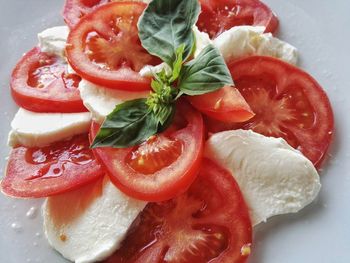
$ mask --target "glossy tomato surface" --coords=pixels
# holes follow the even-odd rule
[[[96,84],[116,89],[136,91],[150,89],[150,78],[142,77],[138,72],[146,65],[155,65],[161,62],[158,59],[152,56],[142,47],[138,34],[137,23],[139,18],[147,4],[140,2],[116,2],[103,5],[96,9],[91,13],[84,16],[77,25],[70,32],[67,42],[67,56],[70,63],[74,70],[85,79]]]
[[[238,90],[234,87],[226,86],[213,92],[197,96],[188,96],[187,98],[194,107],[200,111],[208,116],[212,117],[214,119],[229,123],[239,122],[243,122],[248,120],[252,118],[254,114],[250,107]]]
[[[7,195],[15,197],[34,198],[45,197],[65,192],[76,188],[97,179],[105,174],[105,172],[101,165],[97,162],[92,152],[89,148],[89,142],[87,133],[82,135],[78,135],[68,140],[57,142],[42,148],[28,148],[20,146],[13,149],[10,155],[5,176],[1,183],[1,190]]]
[[[237,184],[231,174],[208,159],[204,159],[199,176],[186,193],[166,202],[148,204],[144,210],[135,221],[119,249],[106,263],[137,262],[147,262],[216,263],[244,263],[248,258],[252,241],[252,228],[247,207]]]
[[[231,129],[251,129],[266,136],[281,137],[285,139],[291,146],[299,150],[314,163],[315,167],[319,167],[331,142],[334,126],[334,122],[332,110],[328,97],[317,81],[308,74],[300,69],[296,67],[277,59],[269,57],[254,56],[248,58],[242,59],[229,64],[229,68],[234,79],[236,87],[241,93],[256,115],[248,121],[241,124],[231,125],[227,125],[208,119],[207,124],[210,132],[216,132]]]
[[[200,0],[202,9],[197,25],[200,30],[208,33],[211,38],[215,38],[223,32],[235,26],[247,25],[258,26],[263,26],[266,28],[265,32],[273,32],[277,29],[279,22],[276,16],[267,5],[258,0]]]
[[[95,154],[101,159],[109,172],[112,182],[122,191],[126,194],[135,198],[148,201],[159,201],[168,200],[186,191],[191,184],[195,179],[198,173],[202,158],[204,134],[204,128],[201,114],[195,110],[188,104],[183,101],[178,104],[175,119],[170,127],[164,132],[151,137],[149,140],[137,146],[123,149],[103,148],[98,148],[94,149]],[[99,129],[98,124],[92,124],[91,137],[95,137]]]
[[[39,112],[79,112],[86,111],[79,94],[78,85],[81,79],[78,75],[67,73],[67,63],[61,58],[41,52],[39,48],[35,47],[26,54],[21,59],[17,64],[12,73],[11,80],[11,87],[12,97],[18,105],[30,111]]]

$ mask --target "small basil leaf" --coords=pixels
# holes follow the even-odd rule
[[[195,42],[195,38],[191,28],[196,22],[198,18],[200,7],[198,0],[153,0],[149,4],[140,18],[138,24],[139,36],[143,47],[151,54],[159,57],[170,66],[173,66],[173,63],[176,59],[176,50],[183,44],[185,45],[183,59],[186,60],[191,54]]]
[[[170,104],[167,110],[169,111],[168,114],[167,120],[162,124],[158,127],[158,132],[162,132],[166,130],[171,124],[172,123],[176,112],[176,108],[175,104],[171,104],[171,106]]]
[[[113,112],[108,115],[101,127],[99,132],[93,142],[91,148],[103,147],[124,148],[140,144],[151,136],[157,133],[158,129],[158,123],[157,119],[152,111],[151,112],[146,104],[146,99],[136,99],[117,105]]]
[[[183,55],[185,46],[183,43],[176,51],[176,59],[174,63],[173,64],[173,68],[172,75],[169,81],[171,83],[177,80],[178,78],[179,77],[183,62]]]
[[[164,126],[166,122],[167,123],[169,119],[173,114],[175,110],[175,105],[173,104],[167,104],[169,105],[165,105],[160,108],[155,115],[157,119],[161,126]]]
[[[212,45],[209,45],[204,48],[196,58],[189,62],[183,65],[182,70],[180,74],[178,87],[180,91],[180,94],[184,94],[193,96],[208,93],[216,90],[226,85],[233,85],[233,81],[230,73],[224,60],[218,50]]]

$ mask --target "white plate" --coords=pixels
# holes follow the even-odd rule
[[[279,36],[299,48],[302,67],[312,74],[323,86],[329,95],[334,109],[337,130],[330,157],[322,173],[323,187],[319,198],[316,202],[299,214],[278,217],[255,229],[255,247],[250,263],[346,263],[350,262],[350,154],[346,152],[350,147],[350,119],[348,115],[350,111],[350,50],[350,14],[350,2],[346,0],[325,1],[313,0],[265,0],[279,16],[281,23]],[[7,1],[1,0],[0,5],[0,85],[2,89],[0,96],[0,139],[0,166],[2,172],[5,165],[5,158],[9,150],[5,145],[10,121],[17,109],[11,99],[8,87],[10,72],[21,55],[36,44],[36,34],[47,27],[63,24],[60,14],[63,0],[25,0]],[[42,233],[42,222],[40,214],[40,201],[8,199],[0,195],[0,262],[12,263],[39,262],[61,263],[66,261],[59,255],[50,249]],[[32,206],[37,210],[34,215],[25,216]]]

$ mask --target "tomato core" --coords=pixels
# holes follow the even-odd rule
[[[183,150],[183,143],[179,140],[170,138],[163,135],[154,135],[149,140],[134,148],[134,150],[129,153],[127,157],[126,162],[133,169],[137,172],[148,175],[148,174],[152,174],[170,165],[178,159],[181,154]]]

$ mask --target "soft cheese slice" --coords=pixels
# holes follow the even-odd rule
[[[295,47],[277,38],[273,37],[271,33],[263,33],[266,27],[256,26],[236,26],[222,33],[214,40],[214,44],[220,51],[226,61],[227,61],[253,55],[259,55],[276,57],[291,64],[297,64],[298,55]]]
[[[50,54],[59,56],[63,58],[65,57],[65,50],[66,42],[69,32],[69,28],[66,26],[58,26],[50,28],[49,28],[45,30],[38,34],[39,46],[41,50],[42,51]]]
[[[139,98],[145,98],[149,95],[149,91],[137,92],[133,92],[120,90],[101,87],[94,84],[85,80],[81,80],[79,84],[79,89],[81,97],[86,108],[91,112],[93,120],[102,123],[107,115],[113,111],[116,105],[128,100],[131,100]]]
[[[145,202],[133,199],[125,195],[114,186],[106,176],[105,178],[71,192],[48,198],[43,206],[44,228],[45,234],[51,246],[69,260],[79,263],[84,263],[100,261],[111,255],[120,245],[133,221],[146,205]]]
[[[250,209],[253,226],[275,215],[297,212],[309,204],[316,198],[321,186],[319,176],[312,163],[298,151],[289,146],[285,140],[281,138],[266,137],[252,131],[240,130],[232,130],[215,134],[207,141],[205,151],[206,156],[216,161],[224,167],[231,171],[238,183]]]
[[[91,114],[87,112],[85,113],[41,113],[31,112],[24,109],[20,108],[11,123],[11,127],[12,129],[9,135],[8,142],[8,146],[15,147],[20,145],[28,147],[42,147],[54,142],[80,134],[88,132],[91,122]]]

